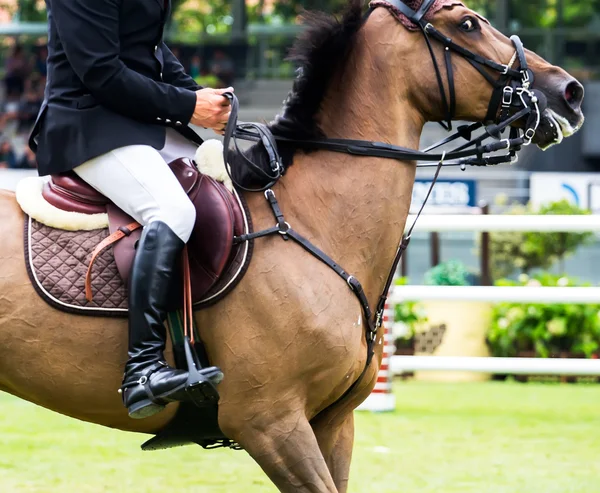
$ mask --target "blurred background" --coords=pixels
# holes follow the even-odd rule
[[[553,370],[550,377],[539,370],[492,371],[485,365],[476,372],[424,372],[391,361],[377,388],[382,396],[370,408],[394,412],[384,417],[358,416],[356,459],[353,469],[353,491],[534,492],[600,492],[598,413],[600,371],[579,377]],[[566,288],[582,286],[600,290],[600,246],[597,230],[563,232],[553,231],[482,232],[422,231],[415,234],[396,281],[398,295],[388,314],[388,357],[437,356],[596,359],[600,358],[600,305],[560,295],[546,302],[512,295],[502,303],[491,300],[419,300],[409,295],[413,286],[450,287]],[[579,133],[545,152],[531,146],[523,151],[518,164],[488,169],[444,170],[425,214],[589,216],[600,219],[600,0],[469,0],[467,4],[484,15],[505,34],[519,34],[527,47],[570,72],[585,85],[585,125]],[[302,26],[297,22],[303,9],[338,11],[344,0],[172,0],[172,15],[167,30],[167,43],[199,84],[215,87],[233,85],[241,103],[242,121],[270,121],[276,114],[291,87],[295,67],[285,58]],[[1,394],[2,408],[0,450],[15,456],[0,467],[8,479],[0,480],[2,491],[122,491],[118,471],[137,466],[137,439],[99,431],[46,413]],[[42,100],[46,74],[46,16],[44,0],[0,0],[0,188],[13,188],[22,177],[35,173],[35,158],[25,143]],[[175,455],[155,455],[136,470],[139,477],[158,474],[163,458],[178,470],[178,483],[166,477],[144,483],[138,491],[156,491],[173,486],[180,491],[273,491],[253,463],[227,453],[224,460],[204,459],[213,480],[198,487],[195,463],[178,451]],[[87,437],[95,446],[60,451],[71,465],[61,473],[28,463],[29,447],[22,445],[22,422],[38,433],[37,455],[52,462],[52,445],[66,437]],[[429,187],[432,171],[419,169],[413,196],[413,211],[419,207]],[[427,125],[422,140],[422,148],[446,136],[438,125]],[[82,468],[94,463],[88,484],[77,479],[78,460]],[[55,432],[35,427],[47,418]],[[49,484],[23,478],[33,472]],[[457,386],[457,382],[472,381],[470,387]],[[250,476],[253,487],[241,488]],[[391,375],[402,376],[392,385]],[[393,471],[403,464],[402,475]]]

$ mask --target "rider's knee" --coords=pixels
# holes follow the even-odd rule
[[[181,240],[187,243],[192,233],[196,219],[196,208],[186,195],[185,200],[175,201],[171,203],[168,211],[163,212],[163,220]]]

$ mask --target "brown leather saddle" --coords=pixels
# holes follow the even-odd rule
[[[229,272],[229,268],[240,252],[243,245],[234,245],[233,237],[247,233],[247,222],[238,200],[225,186],[208,176],[200,173],[190,159],[179,159],[172,162],[169,166],[195,206],[197,214],[195,227],[188,244],[193,299],[194,303],[201,302]],[[82,180],[74,172],[53,176],[44,188],[42,194],[46,201],[62,210],[87,214],[107,213],[109,218],[109,231],[111,235],[121,231],[123,238],[114,244],[114,256],[120,276],[127,282],[135,252],[135,246],[141,234],[141,228],[132,231],[131,225],[136,222],[104,196]]]

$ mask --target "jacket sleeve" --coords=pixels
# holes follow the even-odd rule
[[[188,124],[193,114],[196,102],[196,94],[192,90],[161,82],[157,82],[130,69],[120,60],[119,15],[122,0],[53,0],[51,14],[54,19],[59,37],[71,66],[84,85],[99,102],[114,111],[133,118],[144,120],[168,119]]]
[[[198,85],[191,76],[186,73],[185,70],[179,61],[164,42],[161,42],[161,49],[163,54],[164,62],[163,75],[164,81],[177,87],[183,88],[195,91],[203,89],[203,87]]]

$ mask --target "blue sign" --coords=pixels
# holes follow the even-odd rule
[[[477,182],[474,180],[457,180],[439,179],[432,192],[427,206],[450,207],[475,207],[477,204]],[[421,206],[431,186],[431,180],[416,180],[413,190],[412,199],[412,208]]]

